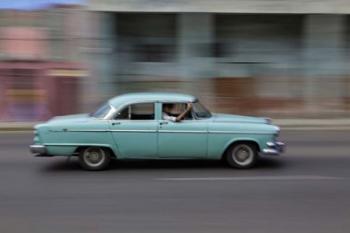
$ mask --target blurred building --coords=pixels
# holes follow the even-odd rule
[[[34,1],[18,0],[14,1],[0,1],[0,120],[43,120],[51,116],[91,110],[102,101],[112,96],[131,91],[178,91],[197,95],[213,111],[281,117],[347,117],[350,112],[349,50],[350,46],[350,2],[346,0],[297,0],[293,1],[277,0],[185,0],[38,0]]]
[[[92,90],[98,90],[100,99],[123,92],[143,90],[172,90],[192,93],[198,96],[214,110],[236,113],[261,114],[283,117],[298,116],[328,117],[348,115],[350,103],[349,57],[348,53],[350,37],[349,24],[350,3],[346,0],[297,0],[293,1],[275,0],[219,0],[215,1],[199,0],[184,1],[180,0],[89,0],[87,4],[88,11],[84,16],[84,42],[81,49],[81,54],[90,68],[91,91],[85,93],[86,98]]]
[[[26,1],[24,5],[14,1],[12,5],[8,2],[0,3],[0,120],[7,121],[28,121],[44,120],[52,116],[75,112],[79,110],[79,78],[86,75],[82,64],[79,60],[79,29],[80,15],[77,6],[65,5],[45,5],[45,0],[40,1]]]

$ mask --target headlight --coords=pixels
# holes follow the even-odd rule
[[[36,144],[40,143],[40,141],[39,134],[37,130],[34,130],[34,136],[33,140],[34,144]]]

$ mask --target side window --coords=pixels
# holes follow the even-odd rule
[[[120,111],[117,115],[115,119],[121,119],[125,120],[130,119],[129,114],[130,110],[129,112],[130,106],[128,106],[126,107]]]
[[[176,117],[178,116],[185,111],[186,111],[187,105],[187,103],[164,103],[163,105],[162,103],[163,113],[164,113],[170,116]],[[192,112],[188,112],[184,118],[184,119],[189,120],[193,119],[192,114]]]
[[[115,119],[132,120],[152,120],[155,118],[154,109],[154,103],[141,103],[139,104],[133,104],[128,106],[123,109],[116,115]]]

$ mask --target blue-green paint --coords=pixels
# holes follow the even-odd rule
[[[161,102],[192,102],[197,99],[193,96],[174,93],[134,93],[113,98],[108,102],[116,109],[132,103],[145,102],[155,102],[155,120],[121,120],[99,119],[91,117],[87,114],[82,114],[56,117],[45,123],[35,126],[35,132],[34,143],[45,145],[49,154],[61,156],[68,156],[75,152],[79,146],[98,146],[110,148],[119,159],[125,159],[129,158],[136,159],[158,159],[162,158],[179,159],[191,158],[212,159],[220,159],[227,148],[233,143],[241,140],[256,142],[261,150],[267,148],[266,143],[274,140],[279,131],[278,127],[269,123],[265,118],[252,117],[224,114],[213,114],[211,118],[203,119],[185,120],[181,122],[169,122],[162,124]]]

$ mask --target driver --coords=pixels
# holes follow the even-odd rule
[[[175,105],[171,103],[166,103],[168,104],[163,104],[163,119],[175,122],[179,122],[179,121],[183,120],[186,115],[187,114],[191,111],[192,107],[192,103],[187,103],[187,107],[184,112],[183,112],[176,117],[175,116],[171,116],[171,113],[175,106]]]

